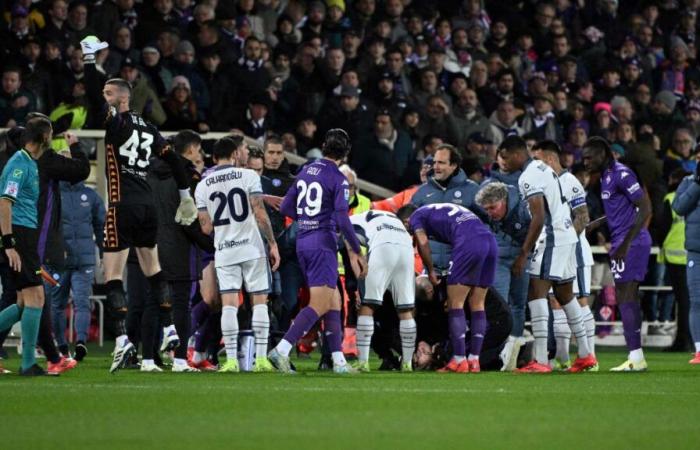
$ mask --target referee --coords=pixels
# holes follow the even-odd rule
[[[44,293],[40,271],[40,265],[38,253],[38,221],[39,179],[37,161],[43,153],[50,148],[53,133],[51,122],[45,118],[36,118],[28,123],[22,137],[23,148],[15,153],[4,168],[0,177],[0,229],[3,252],[10,266],[13,280],[18,292],[17,304],[9,306],[0,313],[0,331],[8,329],[21,319],[22,349],[22,358],[20,374],[28,376],[47,375],[46,371],[36,364],[35,350],[44,300]]]

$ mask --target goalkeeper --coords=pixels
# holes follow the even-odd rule
[[[117,325],[117,340],[110,372],[115,372],[137,351],[126,335],[125,322],[127,307],[122,278],[130,247],[135,248],[141,268],[149,281],[150,293],[148,301],[157,303],[157,308],[145,308],[150,311],[169,311],[172,304],[167,282],[161,271],[156,244],[158,222],[157,211],[147,177],[150,156],[159,157],[170,166],[180,194],[180,201],[175,220],[183,225],[190,225],[196,218],[197,212],[189,192],[185,170],[179,159],[154,126],[148,123],[130,108],[131,87],[124,79],[114,78],[105,83],[102,93],[108,108],[105,124],[106,169],[108,196],[103,262],[107,289],[107,303],[109,311]],[[89,36],[81,41],[87,81],[98,76],[95,66],[95,54],[109,46],[93,36]],[[143,350],[143,367],[151,367],[155,361],[153,355],[155,332],[142,336]],[[153,317],[143,317],[143,329],[156,327],[157,317],[156,313]]]

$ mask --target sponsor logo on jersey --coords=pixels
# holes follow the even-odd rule
[[[22,169],[14,169],[12,177],[13,176],[15,178],[21,178],[21,177],[23,173]]]
[[[12,197],[16,197],[18,193],[19,189],[19,186],[17,182],[12,181],[8,181],[4,193],[4,195],[8,195]]]
[[[239,241],[232,240],[226,241],[219,243],[218,250],[220,251],[225,249],[239,247],[245,245],[249,243],[250,239],[247,238]]]

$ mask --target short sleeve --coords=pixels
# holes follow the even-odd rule
[[[197,185],[195,189],[195,201],[196,207],[200,210],[207,210],[206,191],[205,182],[206,178],[203,178]]]
[[[586,206],[586,193],[583,187],[579,181],[575,176],[571,175],[569,178],[570,182],[568,197],[570,206],[572,210],[576,209],[583,206]]]
[[[12,166],[7,168],[6,172],[0,181],[2,192],[0,197],[8,199],[13,202],[15,202],[24,183],[28,176],[27,169],[17,165]]]
[[[518,181],[519,188],[522,198],[527,199],[536,195],[542,195],[544,192],[543,188],[542,183],[537,180],[534,176],[537,172],[535,170],[526,170],[520,177]],[[543,176],[544,172],[537,175]]]
[[[254,195],[262,195],[263,193],[261,178],[257,173],[253,172],[249,174],[248,181],[247,185],[249,194]]]
[[[626,169],[619,172],[617,176],[616,183],[619,190],[629,199],[634,202],[638,201],[644,194],[635,174],[630,170]]]
[[[349,183],[345,177],[344,177],[339,177],[339,181],[336,185],[336,189],[334,193],[334,211],[349,211]]]

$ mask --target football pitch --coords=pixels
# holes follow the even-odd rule
[[[336,449],[463,448],[532,449],[644,449],[649,448],[700,449],[700,367],[687,365],[688,354],[648,352],[649,373],[616,374],[605,371],[625,359],[623,351],[600,350],[601,373],[536,375],[495,373],[457,374],[378,372],[341,376],[315,371],[317,354],[312,359],[295,361],[301,373],[295,375],[238,373],[153,374],[124,370],[115,375],[108,374],[108,352],[95,349],[77,369],[58,378],[24,379],[13,374],[0,377],[0,449],[152,448],[175,449]],[[19,360],[16,356],[4,364],[14,371]]]

